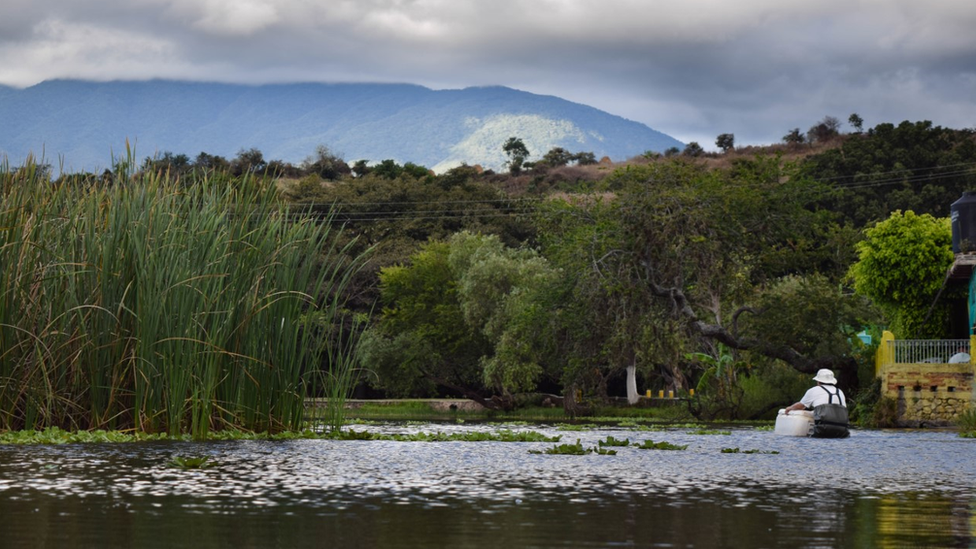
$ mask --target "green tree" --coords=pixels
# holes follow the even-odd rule
[[[863,132],[863,125],[864,121],[863,118],[856,113],[852,113],[848,119],[848,123],[855,129],[855,133],[859,134]]]
[[[512,175],[518,175],[521,171],[526,160],[529,156],[529,150],[521,139],[517,137],[510,137],[503,146],[503,150],[508,158],[507,164]]]
[[[928,314],[943,285],[945,274],[955,258],[951,249],[951,226],[948,218],[936,218],[928,214],[918,215],[911,211],[896,211],[887,219],[865,230],[865,239],[857,244],[858,260],[849,270],[856,291],[872,300],[886,316],[894,333],[901,338],[945,337],[946,311],[942,306],[934,316]]]
[[[696,157],[703,155],[705,151],[697,142],[693,141],[686,145],[684,149],[681,154],[685,156]]]
[[[800,132],[799,128],[794,128],[787,133],[782,139],[785,143],[792,146],[796,146],[805,143],[806,139],[804,135]]]
[[[592,165],[597,163],[597,160],[593,152],[585,152],[581,151],[576,153],[572,157],[572,161],[575,161],[579,166],[588,165]]]
[[[551,167],[555,167],[567,165],[572,160],[574,155],[562,147],[555,147],[542,156],[540,162]]]
[[[370,173],[371,169],[368,164],[368,160],[364,159],[360,159],[355,162],[351,169],[352,172],[355,177],[362,177]]]
[[[525,348],[521,336],[524,332],[523,310],[532,307],[534,292],[547,286],[553,274],[546,261],[530,250],[508,248],[496,237],[463,232],[453,235],[449,242],[430,242],[411,257],[410,265],[384,268],[380,275],[384,307],[379,322],[363,341],[364,360],[377,369],[379,385],[391,391],[404,393],[441,387],[475,400],[490,408],[510,408],[513,404],[512,391],[532,390],[543,371],[531,351]]]
[[[726,153],[734,150],[734,134],[728,133],[723,133],[718,136],[716,140],[716,146]]]
[[[830,272],[837,272],[830,247],[848,245],[823,239],[833,225],[830,214],[807,208],[817,194],[817,183],[797,177],[796,168],[772,157],[734,163],[729,170],[715,170],[683,160],[620,168],[605,180],[606,188],[614,191],[613,200],[577,200],[558,218],[567,220],[542,229],[543,242],[557,241],[555,249],[546,248],[547,258],[577,281],[570,301],[583,303],[580,316],[589,332],[607,328],[590,341],[568,320],[569,341],[580,342],[573,353],[584,366],[575,372],[581,378],[596,365],[605,364],[608,372],[636,360],[645,375],[656,375],[679,388],[689,388],[692,369],[685,356],[696,351],[718,357],[716,345],[782,361],[799,371],[808,373],[829,365],[847,372],[857,372],[848,354],[820,354],[815,348],[808,355],[787,337],[740,328],[736,320],[747,310],[765,314],[753,305],[770,282],[789,273],[815,272],[828,266]]]
[[[238,153],[236,157],[231,163],[231,168],[233,175],[238,176],[245,174],[250,174],[263,172],[267,164],[261,151],[255,148],[249,149],[241,149]]]
[[[488,405],[485,398],[478,365],[480,358],[488,352],[488,341],[466,323],[457,292],[457,279],[449,265],[450,245],[445,242],[431,242],[410,257],[410,265],[386,267],[380,271],[380,279],[383,308],[379,323],[367,331],[361,343],[362,362],[375,372],[375,384],[396,396],[431,395],[439,387]]]

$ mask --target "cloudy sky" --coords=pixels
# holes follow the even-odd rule
[[[861,115],[867,128],[879,123],[925,120],[953,128],[976,128],[976,2],[967,0],[311,0],[4,0],[0,13],[0,84],[23,87],[56,77],[103,80],[164,78],[243,83],[298,82],[407,82],[439,89],[498,84],[583,103],[645,124],[685,142],[696,141],[711,150],[719,133],[734,133],[738,145],[776,143],[793,127],[804,131],[828,114],[846,122],[851,112]]]

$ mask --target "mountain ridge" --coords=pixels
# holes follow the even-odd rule
[[[659,152],[684,143],[644,125],[579,103],[499,86],[436,90],[414,84],[306,83],[249,85],[175,80],[117,80],[105,82],[59,79],[20,89],[0,86],[0,153],[15,165],[32,153],[49,161],[55,156],[66,171],[98,171],[110,165],[129,142],[134,143],[137,159],[167,152],[195,157],[200,152],[232,158],[241,150],[256,148],[267,158],[299,164],[322,144],[348,160],[413,162],[441,171],[466,162],[500,170],[506,159],[500,146],[511,136],[522,138],[535,159],[556,146],[621,161],[649,150]]]

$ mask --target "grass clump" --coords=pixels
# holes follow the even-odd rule
[[[955,425],[959,428],[959,437],[970,438],[976,438],[976,410],[972,409],[969,409],[958,415],[955,421]]]

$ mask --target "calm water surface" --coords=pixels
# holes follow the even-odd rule
[[[370,426],[362,429],[386,432],[529,429],[594,446],[608,436],[689,445],[686,451],[659,451],[619,448],[617,456],[569,456],[529,454],[552,447],[552,443],[332,441],[169,443],[39,446],[0,446],[0,547],[196,547],[478,548],[517,547],[976,547],[976,442],[945,431],[855,431],[849,440],[832,440],[780,437],[767,430],[734,429],[730,435],[697,435],[687,428],[648,433],[619,427],[571,433],[544,426],[430,425]],[[173,456],[209,457],[212,467],[184,471],[169,465]],[[776,451],[780,454],[727,454],[722,449]]]

